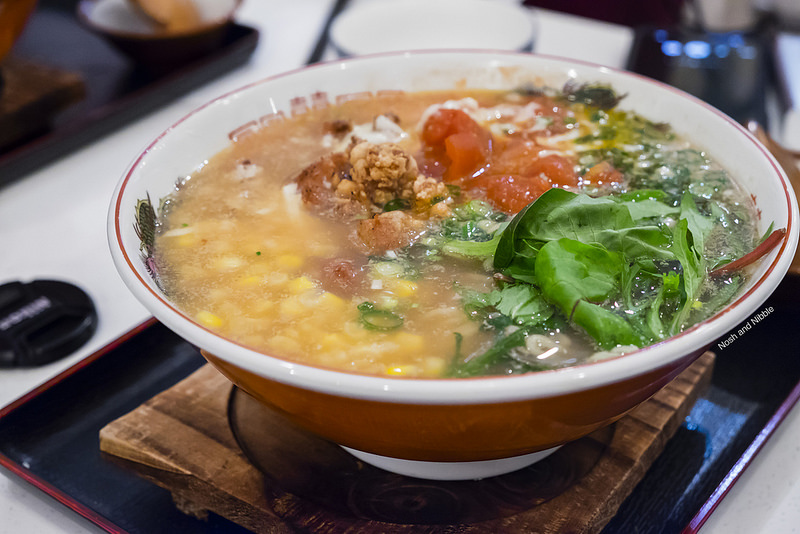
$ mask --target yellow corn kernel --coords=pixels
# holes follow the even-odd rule
[[[385,369],[385,374],[395,376],[417,376],[419,373],[419,368],[415,365],[397,365],[395,366],[390,366]]]
[[[301,351],[300,344],[295,340],[283,335],[276,335],[268,340],[268,346],[280,354],[290,355],[294,355]]]
[[[305,276],[303,276],[290,280],[287,286],[288,291],[294,294],[300,294],[305,292],[316,287],[315,282]]]
[[[267,285],[274,288],[278,288],[283,286],[288,283],[289,279],[288,275],[284,273],[273,272],[265,274],[262,278],[262,281]]]
[[[251,263],[248,267],[248,272],[254,275],[264,276],[270,274],[273,270],[273,266],[269,265],[269,261],[259,261]]]
[[[246,276],[239,279],[239,285],[248,287],[257,285],[263,278],[259,276],[252,275]]]
[[[321,306],[327,307],[333,309],[339,309],[343,307],[346,303],[346,301],[340,297],[332,293],[328,292],[323,292],[318,301]]]
[[[416,283],[408,280],[401,279],[392,282],[391,289],[392,293],[398,297],[404,298],[413,296],[416,292],[418,287]]]
[[[369,333],[363,326],[360,322],[356,321],[346,321],[343,326],[343,332],[354,341],[364,340],[369,334]]]
[[[446,359],[439,357],[432,356],[425,359],[423,363],[425,375],[430,376],[441,376],[444,372],[446,368],[447,364]]]
[[[204,326],[211,328],[219,328],[222,324],[222,319],[218,316],[210,312],[204,310],[196,313],[196,319]]]
[[[242,259],[236,256],[231,256],[229,255],[220,257],[216,262],[217,269],[222,270],[233,270],[239,268],[243,263]]]
[[[392,341],[399,345],[402,350],[407,351],[419,351],[423,349],[424,345],[424,338],[419,335],[401,331],[396,333],[392,337]]]
[[[209,302],[226,302],[226,298],[229,292],[223,288],[215,287],[213,288],[209,288],[207,291]]]
[[[347,342],[344,336],[340,334],[336,333],[328,333],[321,339],[320,344],[322,348],[328,351],[338,349],[343,349],[347,347]]]
[[[296,298],[286,298],[280,302],[280,311],[282,316],[287,317],[296,317],[305,313],[309,310],[301,301]]]
[[[317,356],[317,362],[321,365],[332,367],[343,367],[348,361],[347,350],[332,350],[328,352],[326,351],[320,352]]]
[[[303,263],[303,258],[297,255],[293,254],[285,254],[277,256],[276,260],[279,266],[285,268],[290,268],[295,269],[300,267]]]
[[[188,248],[196,245],[199,241],[198,236],[194,233],[186,233],[176,237],[176,242],[178,247]]]
[[[264,314],[273,308],[273,302],[270,300],[263,299],[265,300],[258,300],[250,305],[250,310],[255,314],[260,315]]]

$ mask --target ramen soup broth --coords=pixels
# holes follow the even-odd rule
[[[662,339],[713,313],[732,298],[745,279],[740,272],[719,279],[706,276],[708,271],[751,250],[757,242],[751,202],[704,153],[690,148],[664,126],[565,93],[475,92],[390,93],[310,111],[267,126],[234,142],[187,179],[160,205],[154,261],[166,293],[189,316],[217,333],[270,355],[309,364],[360,373],[428,377],[525,372],[564,366],[626,352]],[[585,204],[598,214],[585,216],[592,225],[622,204],[638,226],[618,233],[635,236],[623,251],[578,242],[575,232],[541,240],[522,208],[540,196],[535,205],[551,214],[563,212],[571,223],[582,220],[568,212]],[[615,339],[594,339],[592,329],[610,330],[621,328]],[[524,266],[536,254],[535,276],[556,276],[540,284]],[[630,247],[655,250],[655,256],[628,258]],[[570,296],[590,279],[601,282],[587,294]],[[557,278],[588,265],[591,272],[572,278]],[[699,258],[691,253],[700,241],[709,244]],[[507,228],[517,227],[515,242]]]

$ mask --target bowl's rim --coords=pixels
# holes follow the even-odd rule
[[[198,107],[178,120],[149,143],[130,164],[115,189],[109,210],[107,231],[113,260],[124,282],[152,314],[169,328],[220,359],[250,372],[284,384],[338,396],[393,403],[428,404],[482,404],[519,401],[568,394],[614,383],[672,365],[694,352],[698,355],[710,345],[755,312],[775,289],[788,270],[798,242],[798,209],[797,200],[786,173],[764,145],[748,130],[714,107],[681,90],[638,74],[589,62],[548,55],[500,50],[439,49],[379,53],[318,63],[266,77],[228,92]],[[768,267],[746,292],[712,317],[666,340],[624,355],[570,367],[512,376],[489,376],[469,378],[410,378],[357,374],[300,363],[261,353],[236,342],[222,338],[196,322],[154,291],[133,265],[134,258],[123,248],[119,214],[125,189],[134,172],[158,143],[181,124],[210,106],[243,91],[311,69],[340,69],[347,63],[448,54],[487,56],[527,56],[536,61],[554,62],[624,77],[634,77],[679,95],[721,118],[737,131],[762,154],[781,183],[788,210],[786,234]],[[686,347],[670,354],[669,347],[679,341]],[[749,300],[746,312],[740,305]]]

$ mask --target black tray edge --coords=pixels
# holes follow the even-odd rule
[[[101,528],[111,533],[125,533],[117,525],[92,509],[79,503],[68,494],[58,489],[42,478],[33,474],[22,465],[14,461],[0,451],[0,465],[12,473]],[[28,402],[62,381],[79,372],[138,334],[142,333],[158,321],[154,318],[149,318],[88,356],[4,407],[0,408],[0,420]]]
[[[765,425],[759,432],[745,451],[734,464],[719,484],[682,532],[682,534],[698,534],[701,528],[720,504],[753,461],[779,426],[786,418],[788,414],[800,399],[800,382],[791,391]]]

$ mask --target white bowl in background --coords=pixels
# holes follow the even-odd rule
[[[80,23],[96,34],[101,36],[144,70],[159,74],[166,73],[177,67],[200,58],[216,50],[224,43],[235,13],[243,0],[193,0],[200,19],[198,24],[183,28],[170,30],[160,26],[148,17],[128,0],[80,0],[76,7],[76,15]]]
[[[532,51],[536,33],[535,17],[532,11],[519,5],[494,0],[378,0],[359,4],[346,10],[336,17],[330,28],[330,41],[340,56],[353,56],[383,52],[428,49],[459,48],[466,49],[488,49],[518,51]]]

